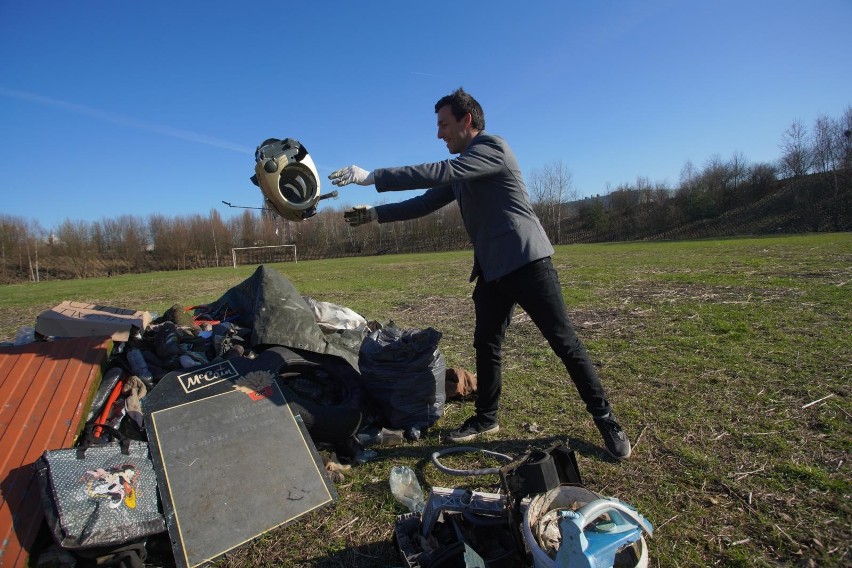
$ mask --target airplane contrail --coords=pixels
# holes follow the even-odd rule
[[[68,102],[28,92],[0,87],[0,96],[11,98],[61,109],[81,115],[88,116],[113,123],[189,141],[246,154],[253,154],[254,150],[246,147],[237,145],[226,141],[189,131],[140,120],[114,113],[103,111],[82,105]]]

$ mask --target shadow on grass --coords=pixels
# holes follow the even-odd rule
[[[450,442],[437,444],[449,433],[451,429],[432,431],[424,441],[433,443],[429,445],[415,445],[411,443],[403,443],[395,446],[373,447],[380,454],[372,462],[388,461],[393,458],[419,458],[417,465],[418,472],[422,473],[425,466],[432,463],[431,457],[434,452],[453,447],[470,447],[506,455],[519,459],[532,450],[543,450],[558,444],[563,444],[574,451],[579,456],[613,464],[622,463],[614,458],[601,446],[591,443],[581,438],[570,436],[553,436],[525,439],[495,439],[493,436],[467,442],[457,443]],[[436,436],[438,440],[433,441]]]
[[[350,547],[329,556],[310,559],[306,560],[301,566],[314,568],[353,567],[377,568],[391,566],[405,566],[402,556],[393,541],[377,541],[354,547]]]

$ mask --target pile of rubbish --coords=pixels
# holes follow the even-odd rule
[[[376,447],[420,439],[441,416],[447,399],[476,395],[476,377],[463,369],[448,369],[439,346],[441,333],[433,328],[407,329],[366,319],[348,308],[302,296],[282,274],[261,265],[254,274],[209,304],[185,307],[175,303],[163,315],[67,301],[40,315],[34,328],[22,328],[15,344],[77,336],[111,336],[115,342],[100,384],[93,398],[85,428],[75,447],[47,451],[34,466],[42,487],[42,504],[56,545],[40,554],[34,566],[72,566],[85,559],[99,566],[141,567],[156,535],[166,534],[178,567],[197,567],[265,532],[337,500],[334,483],[341,481],[347,468],[377,457]],[[431,460],[440,471],[453,475],[500,475],[500,494],[433,487],[424,498],[415,473],[404,465],[391,469],[391,493],[411,512],[398,516],[393,535],[402,560],[408,568],[448,566],[646,566],[647,548],[643,534],[653,532],[650,524],[631,507],[616,499],[600,497],[583,486],[573,451],[563,444],[515,457],[492,454],[507,465],[489,470],[451,470],[438,461],[446,453],[481,450],[465,447],[436,451]],[[254,480],[247,496],[244,479]]]
[[[72,566],[75,560],[96,558],[97,566],[142,566],[148,537],[168,531],[178,566],[197,566],[256,536],[338,499],[333,485],[350,466],[376,457],[375,447],[420,438],[444,412],[446,368],[439,346],[441,333],[433,329],[402,329],[391,323],[371,322],[347,308],[301,296],[285,276],[261,265],[254,274],[209,304],[185,307],[175,304],[160,316],[142,311],[67,301],[39,315],[33,328],[21,328],[16,345],[84,336],[111,336],[114,342],[99,387],[93,396],[84,431],[74,448],[48,449],[34,467],[42,487],[44,513],[58,548],[39,556],[39,566]],[[464,373],[450,373],[454,392],[462,386]],[[254,476],[251,495],[261,501],[252,504],[242,484]],[[208,516],[221,522],[201,523]],[[237,536],[220,534],[224,527]]]

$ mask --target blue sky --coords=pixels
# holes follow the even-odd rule
[[[795,119],[810,127],[819,114],[838,119],[852,102],[852,1],[844,0],[527,2],[473,1],[251,2],[149,0],[144,2],[0,0],[0,191],[5,198],[0,213],[38,222],[48,230],[66,219],[91,221],[125,214],[178,216],[218,210],[225,218],[241,213],[222,204],[258,206],[261,193],[248,181],[253,172],[255,147],[267,137],[296,138],[306,146],[319,168],[325,193],[334,189],[325,177],[334,169],[353,163],[368,169],[436,161],[450,157],[436,134],[434,102],[461,85],[484,106],[488,131],[504,136],[515,150],[525,174],[560,161],[571,173],[579,196],[595,195],[642,177],[675,185],[687,159],[700,167],[715,154],[725,159],[740,151],[750,163],[777,160],[782,135]],[[378,194],[371,188],[347,186],[332,206],[395,201],[417,193]]]

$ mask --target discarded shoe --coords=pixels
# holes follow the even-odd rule
[[[594,421],[604,440],[606,449],[611,456],[619,460],[627,459],[631,454],[631,445],[628,438],[616,420],[612,412],[602,417],[595,417]]]
[[[468,441],[483,435],[499,432],[499,425],[494,421],[490,421],[478,415],[474,415],[466,420],[460,427],[452,431],[448,434],[448,438],[452,441],[457,442],[461,442]]]

